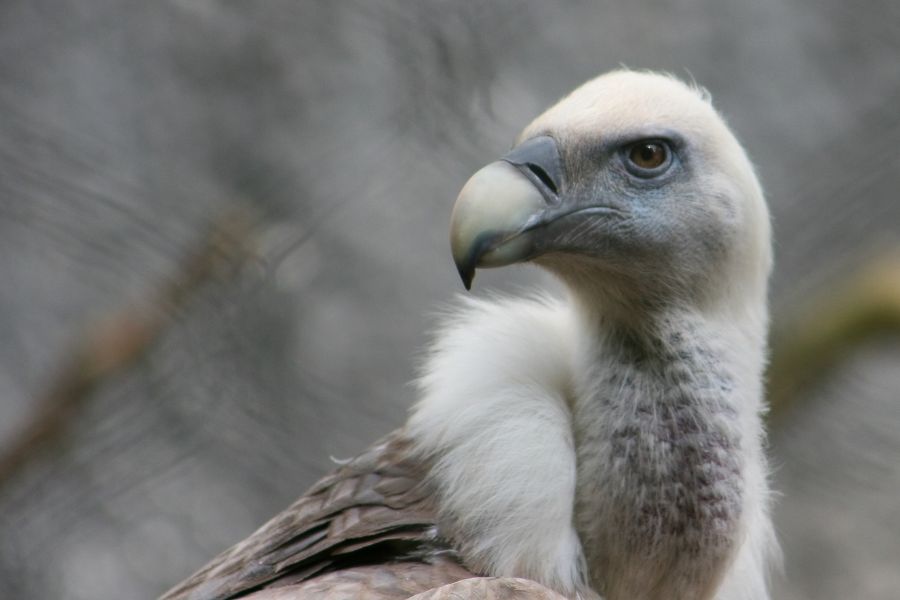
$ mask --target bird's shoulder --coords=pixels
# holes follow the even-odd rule
[[[288,508],[273,518],[248,538],[221,554],[198,572],[163,596],[162,600],[205,600],[235,598],[260,589],[297,584],[328,573],[350,572],[361,567],[381,564],[418,563],[425,569],[438,555],[443,563],[454,562],[453,556],[438,539],[434,505],[424,481],[425,466],[412,455],[409,440],[400,432],[394,432],[354,459],[344,464],[322,479]],[[445,564],[441,576],[430,582],[430,587],[458,579],[467,573],[461,568],[454,570]]]

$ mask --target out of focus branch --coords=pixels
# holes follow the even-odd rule
[[[57,444],[64,438],[68,425],[86,403],[92,391],[113,376],[128,369],[141,359],[165,330],[171,316],[183,308],[194,294],[212,280],[233,275],[236,271],[235,265],[251,252],[250,220],[244,211],[233,211],[219,219],[180,265],[176,273],[167,281],[143,305],[126,307],[90,327],[76,343],[44,394],[37,402],[33,416],[0,454],[0,488],[41,452]]]
[[[813,383],[863,341],[875,335],[887,333],[900,334],[900,255],[892,255],[874,263],[844,285],[836,288],[825,297],[816,300],[796,311],[793,318],[776,322],[768,380],[768,394],[771,411],[770,420],[775,421],[802,395],[805,387]]]

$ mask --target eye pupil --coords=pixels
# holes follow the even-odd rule
[[[660,167],[667,160],[667,149],[662,143],[656,142],[641,142],[633,146],[629,154],[629,160],[637,166],[643,169],[654,169]]]

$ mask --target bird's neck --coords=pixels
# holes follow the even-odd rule
[[[755,398],[747,407],[752,411],[757,411],[767,348],[768,313],[764,289],[751,292],[739,300],[727,297],[700,303],[694,298],[681,301],[672,300],[648,302],[637,296],[601,293],[592,288],[570,287],[570,300],[577,318],[580,338],[578,355],[584,362],[578,366],[583,376],[582,386],[601,388],[606,373],[631,371],[643,387],[637,390],[650,401],[665,402],[664,390],[675,387],[692,396],[710,392],[715,380],[734,379],[730,389],[739,393],[744,399]],[[689,376],[681,377],[682,370]]]
[[[583,325],[581,376],[572,406],[577,460],[576,521],[593,577],[623,569],[633,571],[635,576],[616,579],[621,589],[603,590],[608,597],[643,597],[641,583],[652,571],[657,577],[693,581],[698,587],[732,557],[746,491],[744,476],[748,456],[757,456],[760,383],[764,349],[763,334],[744,323],[739,327],[725,319],[677,306],[641,313],[639,306],[626,318],[613,318],[600,307],[581,306]],[[685,591],[687,597],[705,597],[697,587]],[[618,482],[614,490],[607,487],[610,481]]]

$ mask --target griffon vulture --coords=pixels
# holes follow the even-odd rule
[[[567,291],[565,298],[535,297],[465,301],[440,327],[419,383],[420,397],[406,425],[318,483],[288,509],[167,594],[164,599],[287,598],[404,598],[458,580],[456,594],[534,597],[604,598],[608,600],[760,600],[768,598],[766,572],[777,550],[770,518],[763,426],[762,375],[766,356],[767,282],[772,263],[768,212],[760,187],[744,151],[702,91],[666,75],[619,70],[587,82],[527,126],[509,153],[475,173],[460,193],[451,218],[451,246],[455,261],[467,288],[477,268],[532,261],[559,277]],[[421,597],[442,597],[439,589]]]

